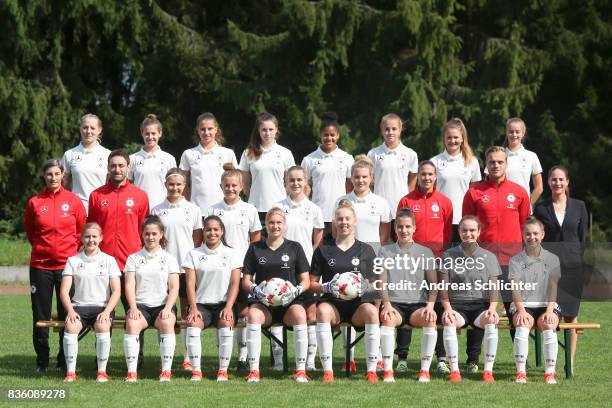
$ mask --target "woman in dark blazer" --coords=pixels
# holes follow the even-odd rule
[[[551,198],[540,203],[535,207],[534,215],[543,222],[545,229],[545,246],[560,258],[562,273],[557,292],[557,302],[560,306],[564,321],[572,323],[577,322],[577,318],[584,281],[583,266],[583,259],[588,223],[586,207],[583,201],[575,199],[569,197],[569,180],[568,171],[563,165],[555,165],[548,171],[548,185],[551,191]],[[577,338],[575,330],[571,332],[570,345],[572,360],[572,372]]]

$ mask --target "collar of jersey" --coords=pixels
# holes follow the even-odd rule
[[[43,194],[50,197],[54,197],[59,195],[65,191],[64,187],[60,185],[59,189],[55,192],[53,192],[47,188],[45,187],[44,191],[43,189]]]
[[[146,152],[142,147],[138,154],[144,157],[146,159],[159,157],[157,156],[160,155],[162,151],[160,147],[158,145],[158,147],[155,151],[148,153],[150,152]]]
[[[79,253],[79,257],[85,262],[87,263],[91,263],[96,262],[98,257],[101,252],[98,248],[98,251],[92,256],[90,256],[86,255],[84,251],[83,251]]]
[[[384,142],[382,145],[383,149],[385,154],[399,154],[400,152],[400,150],[403,146],[403,144],[400,140],[400,142],[396,148],[392,149],[388,147]]]
[[[171,203],[166,197],[166,202],[168,207],[171,208],[178,208],[182,206],[185,201],[186,201],[184,197],[181,197],[178,202],[174,203]]]
[[[320,145],[318,149],[322,158],[334,157],[336,156],[339,149],[340,148],[336,146],[336,149],[328,153],[324,151],[323,150],[321,147]]]
[[[209,248],[206,244],[207,243],[203,243],[202,246],[203,252],[209,255],[213,255],[221,252],[221,251],[224,247],[224,245],[222,243],[215,249],[214,250]]]
[[[517,156],[521,154],[525,149],[523,145],[521,143],[521,146],[515,151],[511,151],[507,146],[506,149],[505,149],[508,156]]]
[[[372,193],[371,191],[363,198],[358,197],[354,191],[349,194],[351,194],[353,199],[350,201],[353,201],[357,203],[365,203]]]
[[[463,157],[461,153],[461,152],[458,154],[453,156],[449,154],[447,150],[445,149],[443,153],[444,155],[444,159],[449,162],[461,161],[459,160],[463,159]]]
[[[218,146],[219,145],[215,142],[214,146],[210,149],[208,150],[205,148],[199,143],[198,144],[196,147],[196,149],[200,151],[203,154],[210,154],[214,153]]]
[[[269,148],[264,148],[263,146],[261,147],[262,153],[262,154],[271,152],[275,150],[278,145],[275,141]]]
[[[143,248],[142,251],[142,255],[145,259],[149,260],[158,258],[163,252],[163,249],[159,248],[154,254],[152,254],[145,249],[147,248]]]
[[[100,142],[96,142],[93,147],[89,148],[85,148],[81,141],[81,143],[79,145],[81,149],[81,151],[85,154],[87,154],[95,152],[95,151],[100,144],[98,143]]]

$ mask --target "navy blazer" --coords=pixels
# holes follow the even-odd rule
[[[585,245],[588,225],[588,217],[585,204],[583,201],[571,198],[567,198],[566,211],[562,225],[559,225],[551,199],[547,199],[537,205],[534,211],[534,215],[545,225],[545,234],[544,241],[549,243],[556,242],[561,244],[546,245],[547,247],[560,257],[562,264],[572,264],[581,263]]]

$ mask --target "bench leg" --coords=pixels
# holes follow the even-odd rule
[[[541,367],[542,365],[542,343],[541,332],[536,328],[534,335],[535,351],[536,367]]]
[[[571,338],[571,329],[564,329],[564,345],[561,346],[564,350],[565,362],[564,370],[565,368],[565,376],[567,379],[572,378],[573,375],[571,367],[571,345],[570,347],[571,342],[570,338]]]
[[[346,333],[345,354],[345,376],[347,377],[351,377],[350,362],[351,346],[352,340],[351,338],[352,330],[349,329],[351,328],[347,328]]]
[[[287,338],[288,340],[287,332],[287,328],[283,326],[283,340],[282,344],[283,352],[283,373],[286,374],[288,373],[288,343]]]
[[[91,330],[91,328],[89,326],[83,329],[82,329],[78,336],[78,341],[82,341],[80,340],[85,337]]]

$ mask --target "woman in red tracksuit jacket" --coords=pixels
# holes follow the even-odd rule
[[[60,160],[50,159],[43,166],[42,171],[45,184],[45,190],[30,198],[25,209],[25,226],[27,237],[32,247],[30,265],[30,275],[33,322],[33,342],[36,354],[37,373],[45,373],[49,364],[49,346],[48,342],[49,332],[48,328],[36,328],[37,320],[49,320],[51,316],[53,289],[59,294],[63,270],[68,258],[76,254],[79,246],[81,230],[86,221],[85,209],[79,197],[61,187],[64,170]],[[57,358],[57,369],[65,368],[65,363],[62,344],[63,330],[59,339],[59,352]],[[56,296],[58,319],[65,320],[65,312],[58,295]]]

